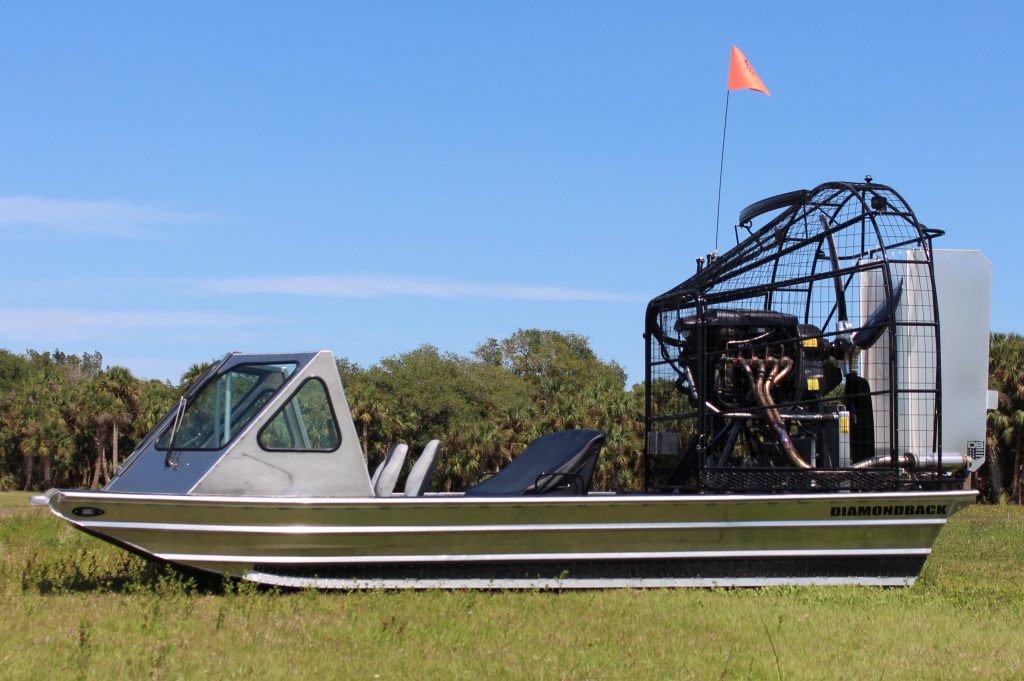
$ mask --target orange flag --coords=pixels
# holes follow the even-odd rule
[[[747,89],[763,93],[770,97],[770,93],[740,49],[733,45],[731,55],[731,59],[728,83],[728,90]]]

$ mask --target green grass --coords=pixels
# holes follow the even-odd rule
[[[0,492],[0,509],[16,509],[20,510],[29,509],[28,502],[29,498],[36,493],[8,492]]]
[[[943,533],[917,585],[907,590],[858,587],[775,588],[752,590],[624,590],[601,592],[279,592],[235,584],[202,587],[71,529],[41,509],[26,509],[28,494],[0,494],[0,655],[0,678],[61,678],[446,678],[899,679],[1022,678],[1024,667],[1024,508],[977,506],[955,517]]]

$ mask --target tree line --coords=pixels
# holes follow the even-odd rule
[[[487,339],[468,356],[441,352],[427,345],[364,368],[343,358],[337,362],[362,447],[372,467],[394,442],[406,442],[415,453],[436,437],[444,442],[435,477],[435,490],[459,490],[504,466],[533,439],[547,432],[575,428],[602,428],[608,435],[593,481],[596,489],[633,490],[642,486],[642,452],[644,445],[643,385],[627,386],[627,375],[619,364],[598,359],[584,336],[553,331],[521,330],[505,339]],[[0,349],[0,489],[44,489],[51,486],[99,488],[106,483],[124,458],[210,364],[194,364],[177,382],[138,379],[122,366],[104,367],[100,353],[70,354],[30,350],[20,355]],[[1000,392],[999,408],[988,416],[987,461],[974,480],[985,500],[1024,503],[1024,335],[992,333],[989,386]]]
[[[436,437],[445,443],[434,478],[438,490],[458,490],[505,465],[534,438],[553,430],[599,427],[608,435],[595,475],[595,485],[603,489],[637,489],[641,484],[641,462],[637,454],[643,447],[643,387],[628,388],[626,372],[617,363],[599,360],[582,335],[540,330],[522,330],[503,340],[488,339],[469,356],[441,352],[428,345],[363,368],[343,358],[337,362],[361,444],[373,466],[394,442],[406,442],[415,453]],[[119,464],[211,363],[194,364],[176,383],[137,379],[125,367],[104,367],[99,352],[78,355],[30,350],[21,355],[0,349],[0,489],[38,489],[52,486],[98,488],[107,483]]]

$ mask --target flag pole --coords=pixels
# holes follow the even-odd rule
[[[721,150],[717,205],[716,210],[715,251],[717,255],[720,221],[721,195],[728,116],[730,92],[735,89],[748,89],[770,96],[770,93],[740,49],[733,44],[731,52],[729,75],[727,91]]]
[[[716,254],[718,249],[719,226],[720,218],[721,194],[724,165],[724,154],[726,138],[729,104],[729,95],[731,91],[727,87],[727,94],[724,119],[722,140],[720,162],[720,170],[718,186],[718,195],[716,213],[715,250]]]

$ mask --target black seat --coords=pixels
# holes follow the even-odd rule
[[[569,430],[547,434],[535,440],[509,464],[493,476],[468,489],[465,494],[469,496],[562,495],[586,495],[589,491],[597,458],[606,438],[603,430]]]

